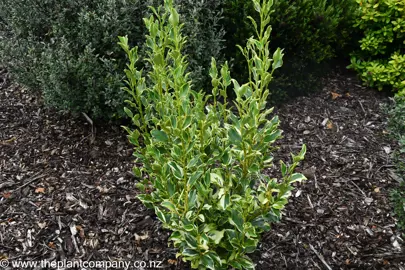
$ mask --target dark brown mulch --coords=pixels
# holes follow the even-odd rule
[[[176,250],[167,247],[168,232],[163,230],[150,211],[146,210],[136,198],[136,191],[131,173],[132,162],[131,149],[121,128],[105,125],[92,126],[84,117],[61,116],[42,106],[39,99],[22,87],[11,83],[4,69],[0,75],[0,257],[16,260],[66,259],[128,261],[162,261],[165,268],[187,269],[184,264],[170,266],[169,259],[174,259]],[[328,79],[327,87],[320,93],[307,97],[301,97],[278,109],[285,138],[279,142],[280,150],[276,157],[288,160],[290,152],[297,152],[303,142],[309,147],[306,159],[300,168],[310,179],[297,187],[280,224],[276,224],[270,232],[264,235],[258,251],[252,255],[258,269],[405,269],[404,243],[395,227],[395,220],[392,216],[388,196],[389,190],[397,184],[391,162],[393,147],[384,133],[386,117],[379,106],[388,101],[386,97],[358,85],[358,81],[348,76],[335,75]],[[333,100],[331,92],[343,95]]]

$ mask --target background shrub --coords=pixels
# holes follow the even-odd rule
[[[388,89],[392,89],[402,95],[405,95],[405,2],[401,0],[357,0],[360,10],[359,14],[356,20],[356,27],[362,31],[363,38],[359,41],[361,50],[357,52],[352,56],[350,68],[352,68],[358,72],[362,80],[369,86],[378,88],[379,90]]]
[[[274,12],[271,17],[272,32],[271,43],[272,50],[278,47],[284,47],[286,55],[283,68],[278,70],[271,86],[273,94],[273,99],[279,99],[283,96],[291,96],[304,93],[313,90],[320,81],[319,77],[325,75],[325,63],[336,56],[347,55],[355,43],[352,26],[356,7],[354,0],[279,0],[274,2]],[[233,68],[234,74],[238,79],[246,78],[247,70],[244,64],[244,58],[235,47],[235,44],[248,38],[254,33],[248,20],[242,21],[246,14],[252,14],[253,6],[251,1],[237,0],[227,0],[224,9],[225,18],[223,22],[226,30],[226,57],[234,57]]]
[[[394,100],[394,105],[389,108],[388,113],[388,127],[391,135],[394,140],[398,142],[398,148],[394,154],[394,163],[395,161],[397,175],[402,179],[402,183],[395,189],[391,193],[391,198],[393,205],[395,214],[398,220],[397,225],[401,229],[405,232],[405,164],[405,98],[397,96]]]
[[[124,95],[120,89],[122,76],[121,72],[125,66],[125,56],[116,46],[116,37],[130,32],[130,40],[135,42],[131,45],[141,45],[144,41],[144,29],[142,20],[149,12],[148,6],[157,4],[158,0],[102,0],[98,1],[86,0],[82,1],[72,0],[63,1],[55,0],[3,0],[0,4],[0,60],[8,66],[19,82],[33,89],[42,91],[46,103],[59,109],[75,112],[85,112],[97,117],[110,117],[121,113]],[[189,36],[186,52],[190,55],[190,69],[195,71],[192,76],[197,87],[204,87],[209,72],[204,68],[213,56],[220,58],[221,45],[223,33],[218,24],[221,14],[218,8],[222,0],[205,0],[195,3],[190,0],[177,1],[180,12],[185,19]]]

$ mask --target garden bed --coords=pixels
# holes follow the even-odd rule
[[[61,115],[41,105],[41,100],[26,89],[11,82],[8,73],[3,69],[0,74],[0,259],[23,260],[70,260],[97,261],[104,260],[119,261],[162,261],[163,268],[187,269],[187,265],[175,260],[176,250],[167,246],[168,231],[161,228],[152,211],[146,209],[136,198],[135,179],[130,172],[133,162],[131,146],[120,127],[98,124],[93,126],[85,117],[77,118],[67,115]],[[306,143],[308,149],[305,161],[299,168],[309,180],[297,187],[281,222],[263,237],[258,251],[251,255],[259,269],[405,269],[405,246],[396,229],[389,200],[389,190],[397,184],[391,160],[394,146],[386,136],[386,118],[380,107],[389,100],[381,94],[363,87],[352,76],[336,74],[327,78],[327,84],[321,92],[308,97],[300,97],[276,109],[284,131],[284,138],[278,142],[280,149],[276,154],[276,159],[289,160],[289,152],[299,152],[302,143]]]

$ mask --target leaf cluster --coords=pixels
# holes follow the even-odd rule
[[[357,0],[360,11],[355,23],[355,27],[359,28],[363,33],[363,37],[360,41],[360,51],[353,54],[349,68],[356,70],[361,78],[367,85],[378,88],[380,90],[387,89],[391,89],[401,95],[405,95],[405,53],[404,49],[405,39],[405,2],[400,0],[385,0],[381,1],[371,0]]]

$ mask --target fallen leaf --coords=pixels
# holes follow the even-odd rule
[[[366,199],[364,200],[367,205],[371,205],[371,203],[375,200],[373,198],[367,197],[368,198],[364,198]]]
[[[346,265],[350,265],[351,262],[350,259],[346,259],[345,263]]]
[[[82,238],[85,238],[84,228],[83,230],[82,226],[78,225],[77,224],[76,228],[79,232],[79,236]]]
[[[326,126],[328,129],[332,129],[333,128],[333,124],[332,121],[328,121]]]
[[[138,242],[149,238],[149,235],[147,234],[141,235],[141,236],[135,233],[135,240]]]
[[[348,92],[344,95],[347,97],[351,97],[350,93]]]
[[[38,222],[37,225],[42,229],[44,229],[46,226],[47,225],[46,222]]]
[[[321,125],[324,126],[328,123],[329,119],[327,118],[326,118],[322,121]]]
[[[332,98],[334,100],[338,98],[338,97],[342,97],[342,95],[334,92],[331,92]]]
[[[10,192],[5,192],[5,194],[4,192],[2,196],[6,199],[10,198],[10,197],[12,193]]]
[[[41,187],[39,187],[35,189],[35,193],[40,193],[45,194],[45,188]]]
[[[108,188],[104,186],[105,187],[100,186],[96,186],[96,189],[98,189],[100,193],[108,193],[109,191],[109,189]]]
[[[77,225],[73,224],[71,225],[70,226],[70,231],[72,236],[75,236],[76,235],[78,231],[76,226]]]
[[[168,259],[168,263],[172,265],[177,265],[177,260],[172,259]]]
[[[110,140],[106,140],[105,143],[108,147],[109,146],[113,145],[113,142],[109,141]]]

